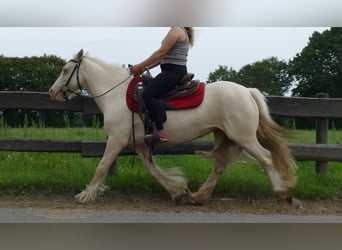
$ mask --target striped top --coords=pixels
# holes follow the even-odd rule
[[[180,42],[176,42],[174,46],[172,47],[161,61],[161,64],[174,64],[179,65],[186,66],[189,49],[190,48],[189,39],[187,33],[184,28],[183,29],[186,34],[186,39]]]

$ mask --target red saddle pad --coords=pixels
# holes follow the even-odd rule
[[[174,110],[185,109],[194,108],[198,106],[202,103],[204,96],[205,87],[205,83],[201,82],[197,91],[190,95],[173,99],[164,100],[164,105],[166,110]],[[129,109],[135,111],[133,112],[138,112],[138,103],[133,99],[134,89],[135,85],[142,81],[142,80],[141,76],[136,76],[135,78],[131,80],[127,89],[126,99]]]

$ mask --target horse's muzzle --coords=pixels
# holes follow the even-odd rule
[[[52,88],[51,87],[49,91],[50,97],[51,99],[57,101],[63,101],[64,99],[64,93],[62,89],[57,90]]]

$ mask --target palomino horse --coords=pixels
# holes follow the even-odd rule
[[[180,170],[174,168],[168,169],[163,169],[157,166],[150,154],[150,148],[144,144],[144,126],[139,116],[135,113],[134,125],[135,133],[135,144],[133,139],[132,115],[126,103],[126,92],[132,77],[126,69],[118,65],[110,65],[98,59],[89,56],[80,50],[73,59],[67,62],[58,78],[50,89],[50,95],[53,100],[62,101],[66,98],[70,99],[84,88],[91,93],[104,116],[104,129],[108,137],[105,151],[93,177],[86,189],[75,197],[82,203],[95,200],[99,192],[103,191],[107,188],[103,183],[109,168],[122,149],[128,146],[134,147],[148,172],[164,187],[175,201],[186,200],[194,204],[202,204],[210,198],[219,177],[226,168],[228,164],[236,160],[243,150],[260,162],[266,170],[274,191],[290,203],[292,203],[292,190],[296,184],[295,170],[296,166],[292,156],[286,145],[280,138],[281,129],[271,118],[263,96],[257,89],[247,88],[235,83],[222,81],[208,84],[205,89],[204,98],[201,105],[195,108],[175,111],[167,111],[167,121],[165,125],[165,131],[169,138],[168,146],[188,142],[212,132],[214,133],[215,147],[211,152],[198,152],[203,155],[214,159],[214,168],[205,183],[194,193],[190,193],[187,187],[187,181]]]

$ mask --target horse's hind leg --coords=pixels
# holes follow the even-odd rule
[[[233,162],[240,156],[241,152],[241,148],[237,145],[228,139],[224,133],[220,130],[214,131],[215,143],[215,147],[213,151],[209,152],[203,152],[199,151],[198,153],[203,155],[205,157],[214,158],[214,167],[210,175],[206,181],[199,189],[196,193],[192,193],[188,201],[192,204],[196,205],[200,205],[209,200],[220,176],[226,168],[229,162]]]
[[[152,177],[156,179],[166,190],[176,202],[179,202],[182,198],[188,194],[187,181],[179,169],[175,168],[162,169],[154,162],[153,157],[150,153],[150,148],[141,146],[140,146],[135,149],[142,161],[144,166]]]
[[[290,185],[286,179],[276,167],[275,167],[271,152],[260,145],[256,137],[254,140],[250,140],[242,146],[250,155],[256,159],[262,164],[266,171],[268,175],[272,185],[274,192],[280,194],[290,203],[292,203],[292,185]]]

